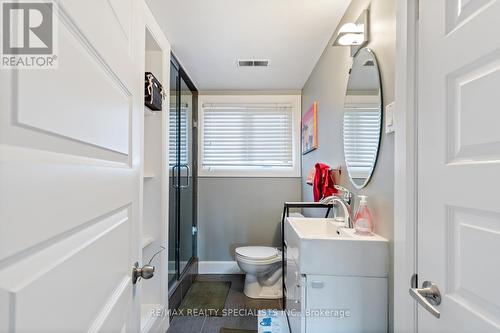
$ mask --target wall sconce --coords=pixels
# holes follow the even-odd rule
[[[347,23],[343,25],[339,30],[336,38],[332,46],[351,46],[351,56],[355,56],[356,52],[369,42],[368,36],[369,29],[368,24],[368,9],[365,9],[354,23]]]

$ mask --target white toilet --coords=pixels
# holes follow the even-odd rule
[[[282,298],[282,255],[281,251],[273,247],[257,246],[236,247],[235,252],[236,260],[239,266],[246,274],[244,288],[244,293],[247,297],[254,298],[275,299]]]

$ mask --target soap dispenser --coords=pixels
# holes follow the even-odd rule
[[[359,195],[358,197],[360,200],[358,208],[356,214],[355,213],[354,228],[356,233],[362,235],[372,235],[373,233],[374,227],[372,215],[368,207],[367,200],[367,196],[363,195]]]

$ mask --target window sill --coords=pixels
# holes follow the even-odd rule
[[[297,178],[301,177],[301,172],[299,168],[258,168],[260,169],[253,168],[249,169],[223,168],[213,168],[209,170],[208,168],[200,168],[198,172],[198,177],[230,177],[253,178],[261,178],[259,177],[268,178]]]

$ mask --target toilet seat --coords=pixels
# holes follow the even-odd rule
[[[282,261],[281,256],[276,256],[276,257],[264,260],[259,260],[248,258],[242,257],[238,255],[236,255],[237,262],[238,261],[244,263],[251,264],[256,266],[273,264],[274,263]]]
[[[276,261],[281,258],[281,252],[277,249],[272,247],[258,246],[246,246],[244,247],[239,247],[235,249],[236,256],[240,259],[244,261],[251,262],[256,262],[264,264],[265,263],[272,263]]]

